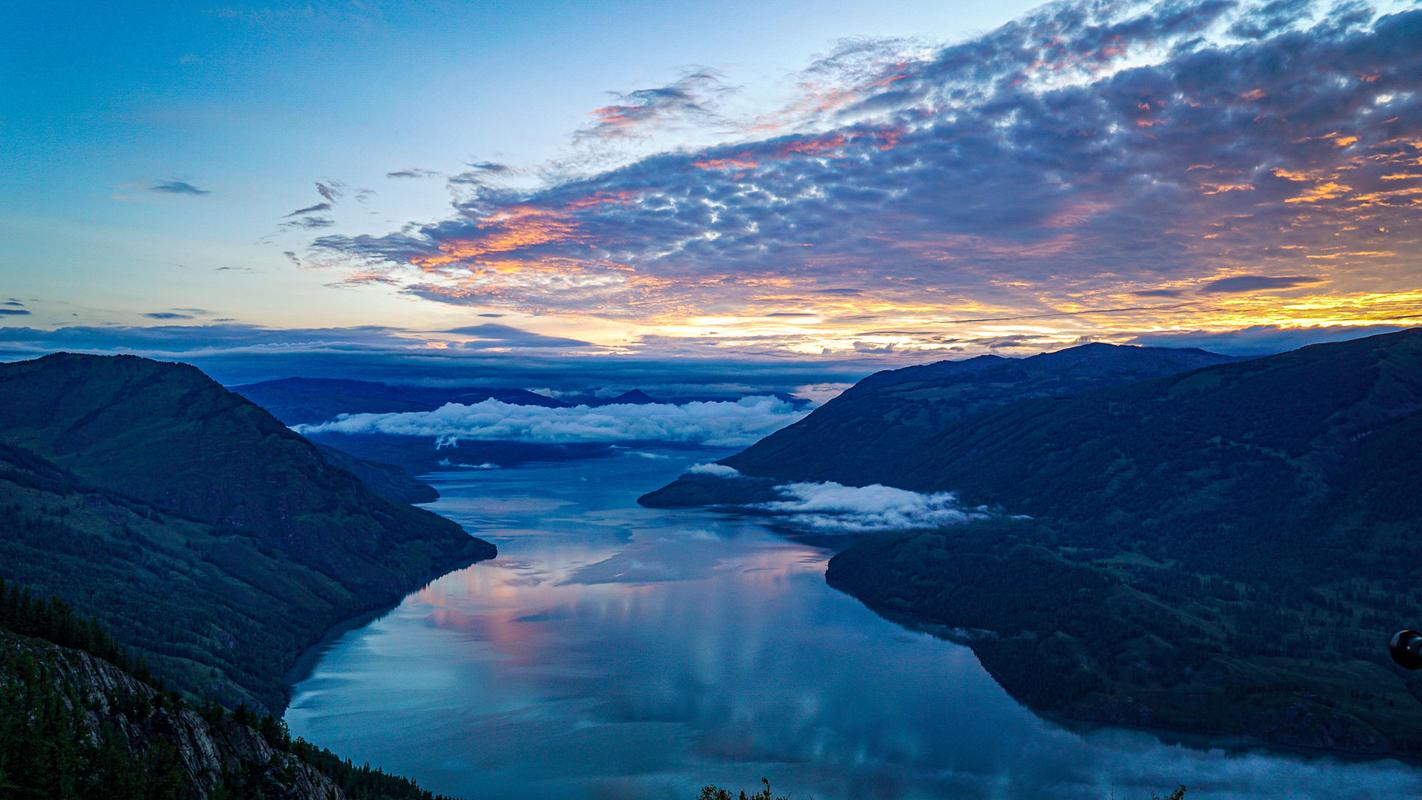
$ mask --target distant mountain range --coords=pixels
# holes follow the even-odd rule
[[[753,503],[787,481],[876,482],[916,491],[956,491],[966,505],[992,510],[988,519],[949,528],[864,538],[831,559],[827,580],[889,616],[966,640],[1007,690],[1044,713],[1065,718],[1252,738],[1350,752],[1422,754],[1422,681],[1388,664],[1386,637],[1422,614],[1422,491],[1422,329],[1237,362],[1207,353],[1090,346],[1014,362],[978,360],[873,375],[804,420],[721,462],[750,477],[687,476],[642,500],[650,504]]]
[[[470,405],[491,399],[511,404],[560,407],[566,404],[558,400],[522,389],[396,385],[359,380],[321,379],[295,377],[230,387],[232,391],[250,400],[288,425],[325,422],[345,413],[380,413],[430,411],[449,403]]]
[[[61,354],[0,366],[0,550],[0,576],[67,600],[84,613],[99,617],[167,683],[192,695],[278,711],[285,705],[284,674],[300,652],[343,619],[396,602],[404,593],[451,569],[494,555],[494,548],[443,517],[392,499],[419,489],[386,469],[322,450],[249,401],[223,388],[193,367],[135,358]]]

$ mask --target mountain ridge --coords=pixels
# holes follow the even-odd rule
[[[866,377],[801,420],[718,462],[742,473],[739,481],[689,473],[638,500],[646,506],[667,507],[753,504],[775,499],[774,484],[795,481],[830,481],[853,486],[878,484],[893,485],[904,462],[913,459],[940,431],[957,422],[1032,397],[1055,397],[1238,360],[1201,350],[1108,345],[1096,343],[1020,359],[987,355],[882,371]]]
[[[380,382],[346,379],[293,377],[231,386],[230,390],[252,401],[288,425],[320,423],[348,413],[387,413],[432,411],[448,403],[473,404],[492,398],[512,404],[561,407],[567,404],[556,399],[521,389],[470,387],[442,387],[388,384]]]
[[[227,391],[193,367],[124,356],[57,355],[0,366],[0,524],[9,532],[0,542],[4,576],[66,599],[82,611],[99,617],[172,684],[195,695],[276,710],[286,703],[285,669],[329,627],[352,616],[392,604],[406,592],[451,569],[493,556],[495,549],[439,515],[377,496],[353,473],[332,465],[317,447],[244,398]]]
[[[1422,605],[1412,566],[1422,559],[1422,499],[1414,489],[1422,474],[1422,329],[1331,344],[1056,398],[1036,398],[998,408],[948,427],[898,472],[898,486],[921,491],[957,490],[965,503],[987,503],[1004,511],[996,520],[937,530],[865,538],[832,557],[825,579],[890,618],[931,626],[988,631],[971,645],[987,669],[1015,698],[1050,716],[1366,754],[1422,755],[1422,680],[1391,665],[1385,643]]]

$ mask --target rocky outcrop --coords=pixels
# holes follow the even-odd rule
[[[174,769],[184,796],[203,800],[239,789],[272,800],[343,800],[346,796],[333,780],[288,750],[273,745],[268,734],[225,713],[204,713],[182,704],[112,664],[87,653],[0,630],[0,693],[25,693],[43,687],[54,692],[73,728],[69,732],[82,750],[95,752],[116,746],[139,763],[156,750],[163,751],[163,760]],[[281,745],[283,733],[278,730],[273,738]],[[50,712],[50,720],[61,717]]]

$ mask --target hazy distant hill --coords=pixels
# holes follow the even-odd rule
[[[325,422],[343,413],[384,413],[434,410],[448,403],[471,404],[493,399],[512,404],[557,407],[565,404],[555,399],[521,389],[407,386],[355,380],[301,378],[297,377],[231,387],[233,391],[249,399],[288,425]]]
[[[871,375],[798,422],[721,461],[748,476],[781,481],[834,481],[848,485],[899,484],[903,468],[950,425],[993,409],[1032,398],[1057,397],[1233,361],[1230,357],[1193,349],[1148,348],[1091,344],[1022,359],[983,356],[961,361],[948,361],[881,372]],[[704,505],[768,499],[771,481],[727,481],[707,476],[689,475],[641,499],[644,504],[658,506]]]
[[[1014,403],[946,427],[891,476],[899,487],[959,490],[967,503],[987,503],[1024,518],[863,542],[832,559],[827,579],[893,617],[994,632],[973,642],[985,665],[1017,696],[1043,710],[1069,717],[1220,734],[1244,734],[1278,742],[1350,751],[1422,753],[1422,682],[1387,663],[1386,638],[1422,613],[1422,491],[1422,331],[1410,331],[1297,351],[1068,397]]]
[[[414,477],[402,467],[392,464],[366,460],[332,446],[317,442],[317,449],[329,464],[354,474],[375,494],[393,502],[411,504],[431,502],[439,498],[438,491],[428,484]]]
[[[639,389],[632,389],[614,397],[597,403],[599,405],[636,405],[655,404],[661,402]]]
[[[202,695],[230,701],[246,699],[276,710],[284,704],[283,674],[299,652],[337,621],[386,604],[449,569],[493,555],[493,548],[440,516],[377,496],[349,471],[332,466],[316,447],[261,409],[218,385],[193,367],[134,358],[59,354],[0,368],[0,572],[101,618],[171,683]]]

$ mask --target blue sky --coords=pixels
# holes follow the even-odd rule
[[[1422,180],[1422,86],[1417,3],[1173,0],[1163,3],[907,3],[127,4],[122,8],[20,3],[0,39],[0,226],[6,238],[0,337],[20,351],[97,343],[174,341],[261,350],[263,345],[493,352],[557,351],[546,336],[579,339],[578,356],[923,360],[976,352],[1034,352],[1084,340],[1185,342],[1231,335],[1273,342],[1410,325],[1422,319],[1417,188]],[[502,333],[451,333],[498,320]]]
[[[666,82],[691,65],[712,65],[757,94],[773,97],[792,73],[841,36],[927,34],[956,38],[1000,23],[1012,15],[1010,2],[986,13],[968,4],[909,3],[887,16],[865,5],[806,3],[774,4],[561,3],[241,4],[22,4],[0,41],[0,119],[9,154],[0,182],[0,210],[16,243],[4,268],[9,290],[37,299],[35,315],[47,321],[136,322],[151,309],[218,307],[220,314],[271,325],[386,323],[419,325],[420,314],[387,293],[325,291],[332,276],[295,271],[282,253],[301,239],[277,233],[284,214],[320,201],[312,183],[321,179],[373,190],[379,197],[340,220],[355,231],[445,214],[449,197],[438,181],[395,181],[384,175],[407,168],[459,172],[470,160],[493,159],[534,168],[572,153],[571,138],[612,93]],[[210,194],[155,194],[150,187],[176,178]]]

